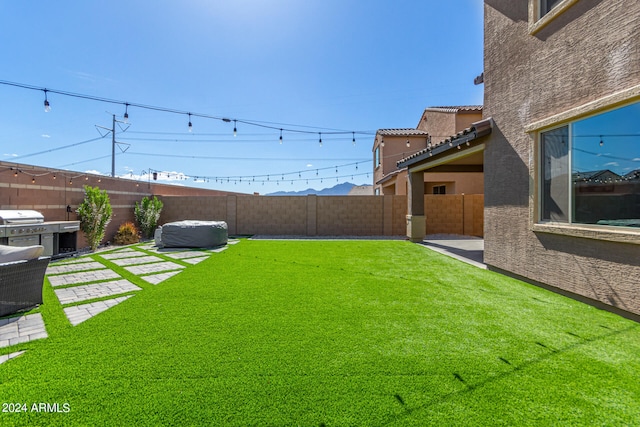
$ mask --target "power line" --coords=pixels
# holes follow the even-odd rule
[[[339,159],[331,158],[284,158],[244,157],[228,157],[214,156],[192,155],[162,154],[157,153],[135,152],[128,151],[127,153],[133,155],[156,157],[181,158],[215,160],[235,160],[258,161],[265,161],[269,162],[274,161],[336,161],[355,161],[364,162],[369,160],[350,158],[343,158]]]
[[[100,137],[91,139],[68,145],[50,149],[34,153],[27,154],[23,155],[15,156],[14,159],[23,158],[39,155],[48,153],[68,148],[75,147],[81,145],[99,140],[105,138],[102,136]]]

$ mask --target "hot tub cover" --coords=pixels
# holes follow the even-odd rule
[[[161,228],[160,235],[162,246],[167,247],[177,247],[204,248],[225,245],[228,240],[228,232],[227,223],[222,221],[183,220],[164,224]]]

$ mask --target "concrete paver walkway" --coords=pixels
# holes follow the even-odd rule
[[[76,273],[53,276],[48,277],[51,284],[54,287],[77,284],[93,282],[106,280],[119,278],[121,276],[113,271],[106,268],[102,270],[94,270],[86,272],[80,272]]]
[[[123,268],[148,283],[156,285],[178,274],[186,268],[185,264],[195,264],[206,260],[213,254],[225,250],[228,246],[207,250],[175,249],[158,249],[152,242],[144,245],[123,248],[101,253],[95,253],[78,258],[63,260],[51,264],[47,270],[47,277],[56,295],[63,307],[64,313],[71,324],[75,326],[101,313],[133,296],[133,292],[141,291],[141,288],[100,262],[101,258]],[[0,319],[0,348],[48,337],[41,312],[25,316]],[[1,364],[24,353],[23,350],[9,354],[0,356]],[[149,254],[150,251],[177,260],[174,262],[168,261],[163,257]],[[231,245],[240,241],[232,240],[227,243]],[[77,304],[86,300],[86,304]]]
[[[65,314],[73,326],[75,326],[84,321],[110,308],[131,297],[133,295],[128,295],[118,298],[80,305],[68,307],[64,309]]]
[[[36,314],[12,318],[0,319],[0,347],[4,347],[47,337],[47,333],[41,313],[34,313]]]
[[[94,299],[104,298],[115,295],[123,294],[128,292],[141,290],[141,288],[125,279],[119,280],[79,286],[54,290],[61,304],[66,304],[79,302]]]

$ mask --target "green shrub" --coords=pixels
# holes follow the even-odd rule
[[[138,230],[135,225],[131,222],[126,222],[121,224],[114,238],[114,243],[120,245],[127,245],[131,244],[138,243],[140,239]]]
[[[154,196],[151,200],[145,196],[140,203],[136,202],[134,209],[134,216],[143,238],[151,238],[157,226],[161,211],[163,207],[163,203]]]
[[[112,209],[110,203],[109,197],[106,190],[100,190],[99,187],[84,186],[85,197],[82,203],[78,206],[77,213],[80,219],[80,228],[84,233],[92,251],[96,249],[104,238],[106,228],[110,221],[112,216]]]

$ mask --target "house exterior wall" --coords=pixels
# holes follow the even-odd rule
[[[640,312],[640,235],[628,229],[608,233],[595,229],[554,230],[536,226],[537,204],[537,131],[531,131],[532,124],[577,108],[640,85],[640,3],[635,0],[583,0],[575,3],[532,35],[529,30],[528,4],[536,0],[485,0],[485,52],[484,75],[485,93],[484,116],[494,118],[495,126],[486,145],[484,165],[485,181],[485,262],[492,268],[502,270],[554,288],[636,314]]]
[[[418,125],[418,129],[428,132],[431,137],[434,144],[452,136],[466,128],[470,127],[472,123],[482,120],[482,110],[477,110],[469,111],[461,110],[457,112],[435,111],[426,109]]]
[[[447,186],[447,194],[484,194],[484,177],[482,172],[447,173],[443,172],[424,172],[425,182],[425,194],[432,194],[432,189],[434,186],[445,185]]]
[[[426,136],[409,136],[377,135],[374,144],[374,167],[373,178],[374,188],[380,189],[380,194],[384,194],[382,190],[382,185],[376,184],[380,179],[398,169],[397,168],[396,162],[407,156],[420,150],[426,148]],[[381,163],[378,168],[375,164],[375,148],[379,146],[380,148]],[[410,141],[410,147],[407,147],[406,143],[407,139]],[[384,140],[384,146],[381,145]]]

